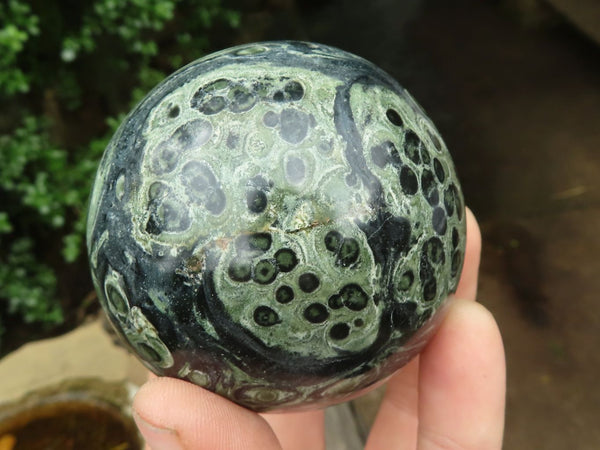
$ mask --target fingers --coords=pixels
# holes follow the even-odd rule
[[[259,415],[237,405],[222,397],[184,381],[164,377],[152,379],[140,388],[133,402],[134,417],[142,434],[150,447],[154,450],[209,449],[241,449],[246,450],[253,449],[268,450],[281,448],[275,435],[265,420]]]
[[[262,414],[262,416],[269,424],[275,433],[282,447],[286,450],[304,450],[308,449],[315,450],[325,449],[324,410],[313,411],[294,413],[284,413]]]
[[[503,346],[498,328],[491,314],[479,303],[463,300],[453,302],[438,332],[420,357],[418,450],[455,448],[484,450],[501,448],[504,423],[505,381],[505,366]]]
[[[366,450],[388,449],[403,450],[414,450],[416,445],[418,418],[417,414],[418,406],[418,388],[419,358],[417,357],[395,374],[387,383],[386,391],[367,441]]]
[[[479,226],[473,214],[470,209],[466,208],[466,244],[464,264],[459,283],[455,296],[458,298],[473,300],[476,298],[481,247],[481,235]]]

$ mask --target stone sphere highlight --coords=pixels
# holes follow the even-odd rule
[[[190,381],[256,411],[317,408],[344,401],[385,379],[419,352],[436,329],[443,304],[456,290],[464,259],[465,223],[463,198],[451,157],[440,135],[421,108],[397,82],[370,62],[336,48],[305,42],[265,42],[230,48],[195,61],[165,79],[128,115],[109,144],[101,162],[91,196],[87,235],[91,272],[101,304],[120,337],[152,372]]]

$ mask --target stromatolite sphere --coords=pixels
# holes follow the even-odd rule
[[[422,349],[438,322],[436,313],[457,285],[464,255],[465,221],[462,195],[449,153],[434,126],[413,99],[386,73],[359,57],[322,45],[294,42],[274,42],[241,46],[205,57],[181,69],[161,83],[130,113],[110,143],[99,168],[91,200],[87,240],[93,277],[101,302],[118,333],[153,372],[189,380],[254,410],[318,407],[341,401],[389,376]]]

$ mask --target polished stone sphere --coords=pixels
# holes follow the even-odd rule
[[[91,271],[100,301],[119,335],[150,370],[158,374],[186,379],[256,411],[315,408],[346,400],[385,379],[418,353],[435,330],[444,303],[456,289],[464,258],[465,220],[462,194],[448,150],[435,127],[412,98],[394,79],[366,60],[329,46],[300,42],[267,42],[232,48],[197,60],[165,79],[128,115],[108,146],[99,168],[91,198],[87,235]]]

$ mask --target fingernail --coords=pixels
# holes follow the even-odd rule
[[[133,417],[147,445],[153,450],[183,450],[183,447],[179,439],[178,433],[174,430],[159,427],[148,422],[144,419],[135,411],[133,413]]]

